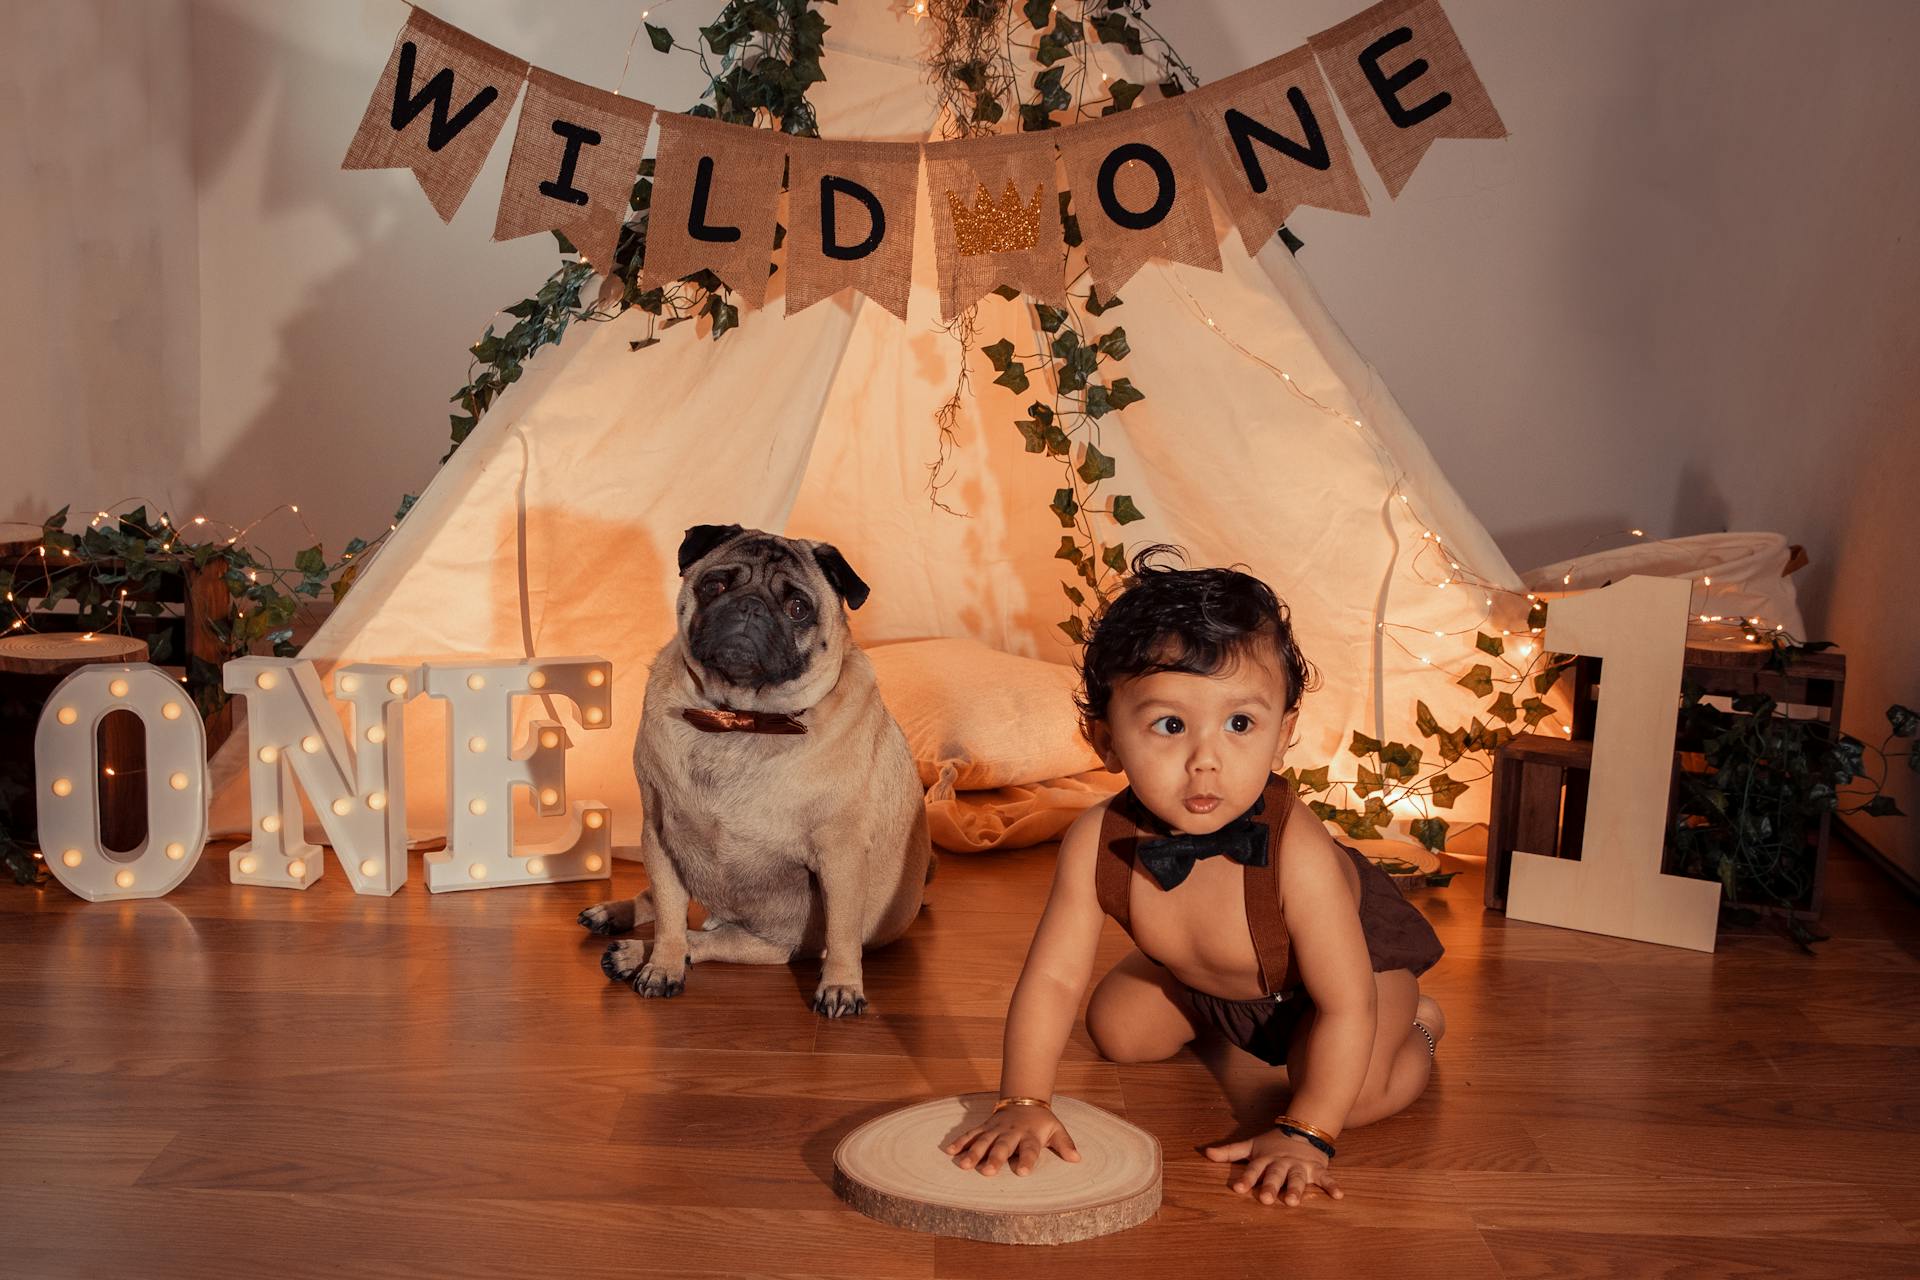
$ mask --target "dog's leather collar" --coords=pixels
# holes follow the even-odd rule
[[[791,714],[782,712],[740,711],[724,708],[687,707],[681,710],[682,718],[702,732],[717,733],[735,731],[769,734],[806,734],[807,727]]]
[[[808,733],[808,728],[793,713],[743,710],[720,707],[688,707],[681,710],[682,718],[697,729],[707,733],[740,732],[789,735]],[[690,664],[683,664],[697,691],[705,695],[704,685]]]

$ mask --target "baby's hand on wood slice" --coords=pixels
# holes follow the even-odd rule
[[[943,1147],[961,1169],[977,1168],[983,1176],[995,1176],[1003,1166],[1011,1166],[1016,1176],[1027,1176],[1037,1165],[1047,1149],[1070,1163],[1078,1163],[1081,1158],[1068,1132],[1049,1108],[1023,1105],[1005,1108]]]

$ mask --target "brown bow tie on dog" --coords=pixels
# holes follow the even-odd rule
[[[716,733],[736,731],[767,734],[805,734],[808,728],[792,714],[783,712],[741,711],[723,708],[700,708],[690,707],[682,709],[681,714],[686,721],[703,732]]]

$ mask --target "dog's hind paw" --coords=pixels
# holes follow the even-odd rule
[[[673,998],[683,993],[685,986],[685,974],[683,968],[679,974],[671,974],[664,968],[648,963],[634,976],[632,985],[636,993],[645,998]]]
[[[579,912],[578,923],[592,933],[603,936],[626,932],[634,927],[636,914],[634,899],[620,899],[594,905]]]
[[[644,966],[648,945],[645,941],[624,940],[611,943],[602,954],[601,967],[610,980],[623,983],[631,982]]]
[[[867,1001],[861,988],[854,986],[822,984],[816,991],[812,1003],[813,1010],[820,1015],[830,1018],[859,1015],[867,1009]]]

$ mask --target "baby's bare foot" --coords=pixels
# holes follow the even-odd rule
[[[1424,994],[1418,997],[1414,1018],[1417,1023],[1424,1026],[1436,1044],[1444,1036],[1446,1029],[1446,1019],[1438,1003],[1429,996]]]

